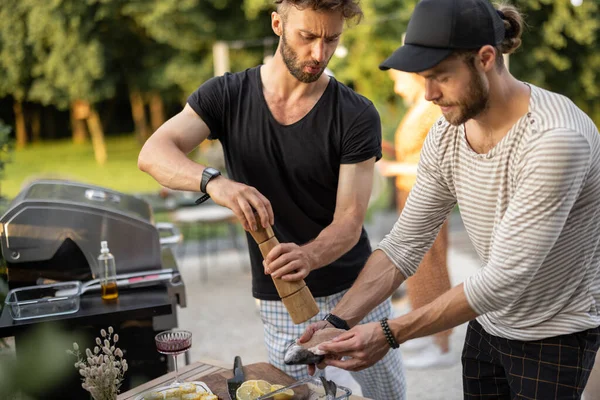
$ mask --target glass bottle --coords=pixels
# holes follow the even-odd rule
[[[112,302],[116,301],[118,297],[118,293],[116,275],[116,265],[114,256],[110,253],[107,245],[107,241],[101,241],[101,250],[98,259],[100,275],[99,277],[101,286],[102,299],[106,302]]]

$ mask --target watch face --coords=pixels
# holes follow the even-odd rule
[[[203,172],[202,175],[201,183],[200,188],[201,192],[205,193],[207,183],[213,178],[217,176],[221,175],[220,171],[214,168],[210,167],[206,167]]]

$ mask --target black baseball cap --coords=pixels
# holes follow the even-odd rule
[[[495,46],[502,42],[505,36],[504,22],[496,10],[488,0],[421,0],[416,6],[408,24],[404,44],[378,67],[382,70],[395,69],[410,72],[420,72],[431,68],[437,65],[457,49],[477,49],[486,45],[491,45]]]

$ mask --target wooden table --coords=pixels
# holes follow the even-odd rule
[[[218,395],[217,386],[225,385],[226,379],[232,376],[232,366],[219,361],[205,359],[186,366],[179,370],[179,375],[180,381],[203,381]],[[169,384],[174,380],[175,376],[174,372],[169,373],[137,387],[119,395],[117,400],[133,400],[141,393]],[[286,375],[281,371],[265,363],[257,363],[244,368],[247,375],[247,379],[257,379],[261,376],[254,376],[249,370],[254,368],[258,369],[267,367],[276,371],[277,381],[283,384],[289,384],[293,382],[293,378]],[[365,398],[353,395],[350,400],[366,400]],[[221,394],[221,398],[227,399]]]
[[[225,366],[225,364],[217,361],[205,359],[188,365],[179,369],[179,381],[202,381],[202,378],[213,373],[226,372],[230,370],[232,366]],[[175,378],[175,372],[171,372],[164,375],[128,391],[118,395],[117,400],[132,400],[141,393],[152,389],[170,384]]]

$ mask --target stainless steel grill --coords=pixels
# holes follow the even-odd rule
[[[59,180],[37,180],[25,187],[11,203],[0,219],[0,250],[6,263],[8,285],[10,290],[55,281],[73,281],[90,282],[80,294],[80,306],[77,312],[67,315],[59,315],[23,320],[13,319],[6,306],[0,316],[0,337],[15,336],[18,358],[20,337],[37,324],[58,323],[67,332],[78,332],[93,339],[101,329],[110,325],[119,331],[121,347],[127,350],[127,357],[132,371],[128,374],[139,380],[149,380],[168,372],[168,360],[156,352],[153,336],[160,331],[177,327],[177,306],[186,307],[185,285],[180,275],[171,248],[181,240],[181,234],[170,224],[156,224],[150,205],[142,198],[79,182]],[[151,275],[146,279],[120,280],[118,304],[108,305],[103,303],[97,290],[99,285],[91,285],[101,244],[106,239],[111,252],[115,257],[118,277],[129,278],[147,270]],[[44,398],[64,398],[64,392],[85,395],[74,370],[71,382],[63,382],[56,388],[55,395],[46,392]],[[128,390],[130,382],[126,379],[121,390]]]

